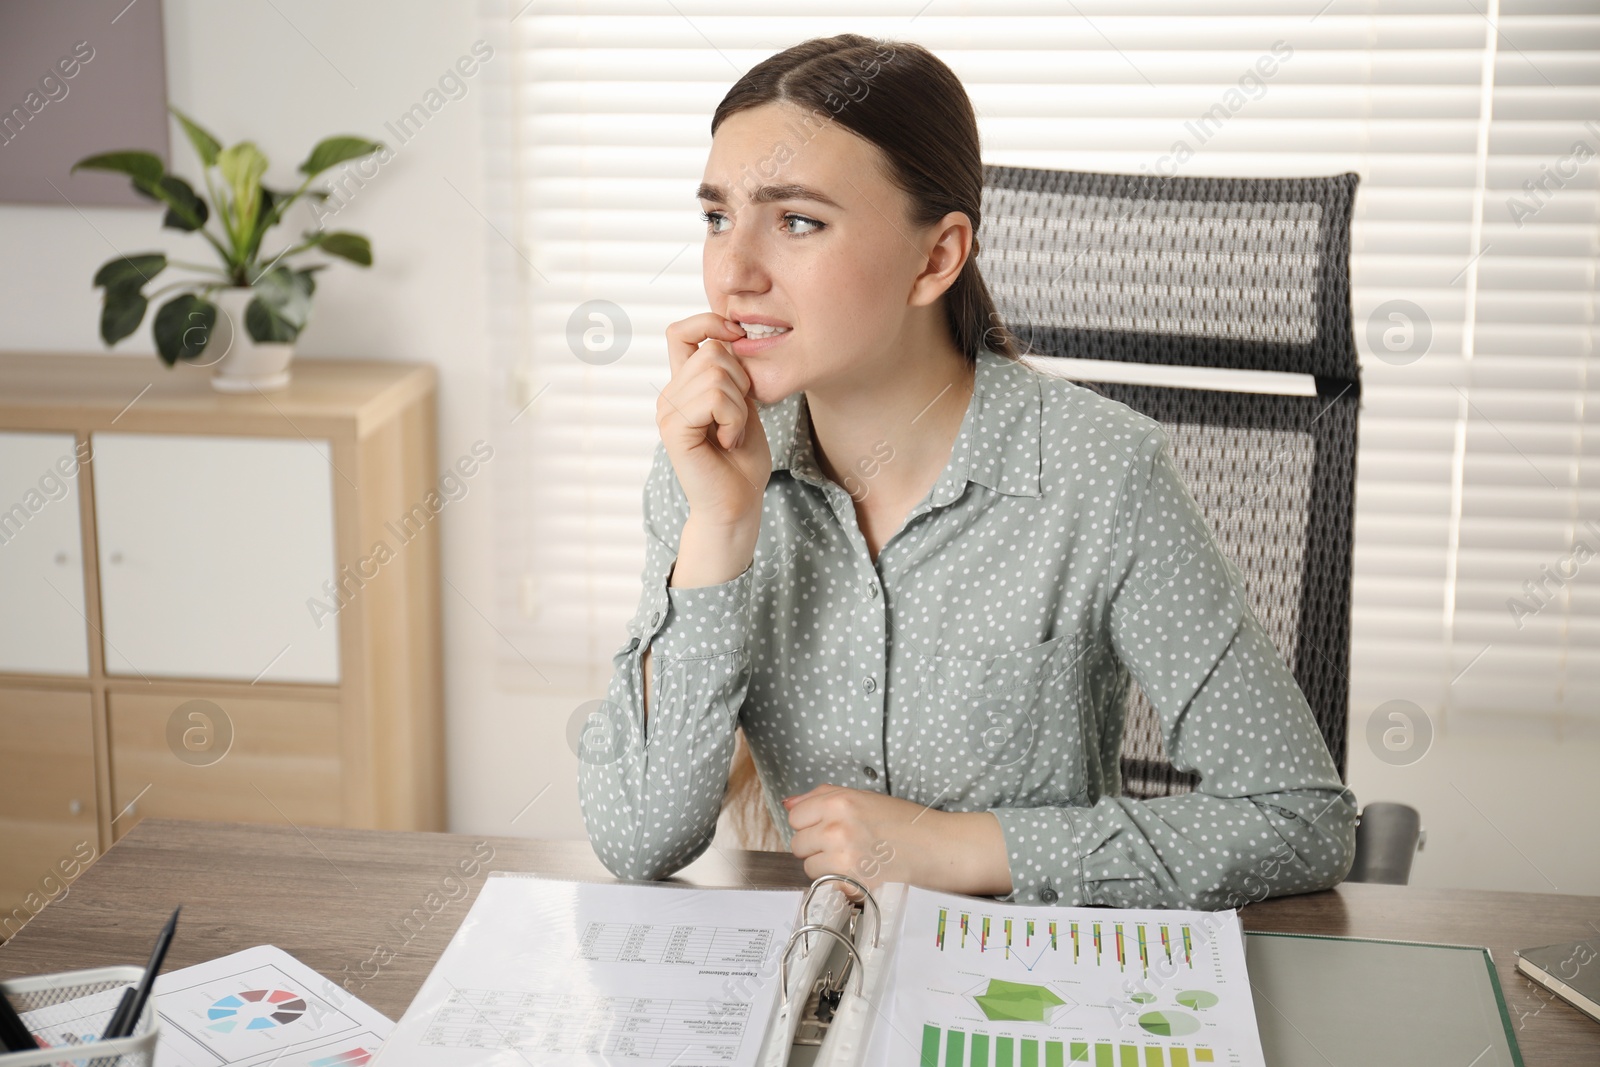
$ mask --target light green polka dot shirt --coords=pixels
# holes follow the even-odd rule
[[[614,660],[601,729],[586,730],[578,767],[581,807],[596,854],[617,877],[652,880],[673,873],[705,852],[715,832],[738,725],[743,725],[775,825],[792,837],[780,799],[826,782],[889,794],[946,811],[992,811],[1004,834],[1015,903],[1214,908],[1335,885],[1349,870],[1354,850],[1355,795],[1343,785],[1303,694],[1244,597],[1241,580],[1179,477],[1161,424],[1084,387],[981,350],[974,391],[945,470],[873,562],[848,492],[818,469],[803,392],[760,411],[774,458],[753,563],[742,575],[700,589],[667,586],[688,503],[660,443],[643,494],[647,554],[640,604]],[[1130,675],[1158,712],[1169,759],[1200,776],[1196,792],[1144,801],[1121,796],[1119,756]],[[849,490],[869,492],[874,463],[892,462],[894,427],[847,481]],[[652,698],[645,730],[640,657],[651,648]]]

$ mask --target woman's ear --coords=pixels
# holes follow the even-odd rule
[[[913,306],[931,305],[953,285],[964,268],[970,255],[974,254],[974,233],[970,218],[963,212],[953,210],[928,229],[928,233],[935,236],[928,250],[925,270],[915,278],[910,301]]]

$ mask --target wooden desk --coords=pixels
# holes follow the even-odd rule
[[[586,842],[406,832],[282,827],[148,818],[138,825],[0,949],[0,977],[145,961],[162,922],[178,902],[185,908],[165,969],[184,967],[259,944],[276,944],[395,1020],[399,1019],[466,914],[486,875],[463,878],[460,863],[482,857],[485,869],[532,871],[555,876],[610,879]],[[1592,1064],[1600,1060],[1600,1026],[1516,972],[1514,948],[1578,939],[1600,929],[1600,897],[1432,890],[1349,883],[1329,891],[1250,904],[1242,912],[1244,928],[1484,945],[1492,950],[1527,1067]],[[800,886],[806,884],[800,864],[786,853],[710,852],[674,879],[705,886]]]

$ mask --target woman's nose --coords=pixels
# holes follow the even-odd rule
[[[762,245],[759,234],[752,233],[753,227],[747,224],[706,245],[706,254],[710,278],[725,292],[732,293],[764,288],[767,274],[766,250]]]

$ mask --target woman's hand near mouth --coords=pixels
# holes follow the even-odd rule
[[[771,454],[747,373],[726,344],[745,335],[743,329],[713,312],[705,312],[670,324],[666,331],[672,378],[656,402],[658,430],[690,508],[670,582],[675,588],[719,584],[739,576],[750,564],[759,530],[764,491],[770,476]]]

